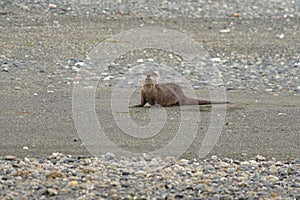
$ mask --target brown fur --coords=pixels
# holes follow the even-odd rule
[[[190,105],[196,105],[219,104],[224,104],[229,102],[216,102],[204,100],[193,99],[186,96],[185,95],[182,89],[178,84],[172,83],[157,84],[157,75],[154,71],[150,71],[148,72],[144,72],[144,76],[143,83],[141,91],[141,104],[136,105],[131,107],[143,107],[147,102],[151,105],[160,104],[160,105],[165,107],[169,106]]]

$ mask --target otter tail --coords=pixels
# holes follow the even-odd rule
[[[218,104],[226,104],[230,102],[214,101],[204,100],[194,99],[187,97],[185,97],[181,102],[180,104],[183,105],[203,105]]]
[[[198,105],[202,105],[217,104],[228,104],[229,102],[215,101],[200,100],[198,100]]]

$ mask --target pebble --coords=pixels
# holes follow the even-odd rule
[[[260,155],[258,155],[255,157],[257,161],[265,161],[266,159],[266,158]]]
[[[57,5],[55,4],[50,3],[49,6],[48,4],[49,9],[56,9],[57,7]]]
[[[219,31],[221,33],[230,33],[231,30],[229,29],[224,29]]]
[[[211,58],[210,60],[213,62],[221,62],[221,59],[219,58]]]
[[[283,34],[279,34],[275,36],[277,37],[275,38],[280,39],[282,39],[286,36]]]
[[[278,113],[277,116],[286,116],[286,113]]]
[[[83,62],[85,61],[77,61],[79,62],[75,63],[75,66],[79,68],[84,66],[87,65]]]
[[[0,70],[4,72],[9,72],[8,68],[5,67]]]
[[[16,160],[17,158],[17,157],[9,155],[8,155],[3,158],[6,160]]]
[[[268,88],[264,90],[267,92],[273,92],[273,89],[272,88]]]
[[[183,166],[187,166],[189,162],[189,160],[185,159],[181,159],[179,163],[179,165]]]
[[[52,188],[48,188],[46,192],[47,196],[54,196],[58,194],[58,193],[57,189]]]
[[[71,68],[73,72],[79,72],[80,70],[80,68],[76,66],[72,66]]]
[[[114,76],[108,76],[102,79],[105,81],[108,81],[114,78]]]

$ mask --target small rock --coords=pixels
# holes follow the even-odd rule
[[[241,181],[243,182],[239,182],[238,185],[240,187],[247,187],[248,185],[249,184],[245,181]]]
[[[224,29],[219,31],[221,33],[230,33],[232,31],[229,29]]]
[[[234,173],[236,169],[231,167],[232,168],[228,168],[227,171],[227,173],[230,174]]]
[[[119,192],[117,190],[113,188],[114,189],[110,189],[109,193],[112,195],[117,194]]]
[[[115,157],[116,156],[112,153],[106,153],[105,156],[106,159],[109,160],[113,160]]]
[[[219,58],[211,58],[210,61],[215,62],[221,62],[221,59]]]
[[[127,176],[130,175],[130,172],[126,171],[123,171],[122,174],[123,176]]]
[[[55,4],[50,3],[48,6],[49,9],[56,9],[57,7],[57,5]]]
[[[276,166],[275,165],[271,165],[269,168],[269,172],[272,174],[277,174],[278,172],[278,170]]]
[[[79,182],[74,180],[69,183],[70,186],[74,186],[78,184],[78,183]]]
[[[9,72],[8,68],[5,67],[0,70],[3,72]]]
[[[265,161],[266,159],[266,158],[260,155],[258,155],[254,158],[258,161]]]
[[[144,177],[148,174],[144,171],[140,170],[136,172],[135,171],[135,175],[138,177]]]
[[[73,163],[77,161],[78,160],[74,157],[65,157],[67,158],[63,158],[62,157],[61,162],[66,163]]]
[[[279,34],[275,36],[277,37],[275,38],[280,39],[282,39],[286,36],[283,34]]]
[[[53,196],[54,196],[58,194],[58,191],[56,189],[52,188],[48,188],[46,193],[48,194],[46,195]]]
[[[227,87],[226,90],[229,91],[235,90],[235,88],[233,87]]]
[[[25,5],[24,5],[20,7],[22,10],[26,11],[30,11],[29,7]]]
[[[279,179],[279,178],[273,175],[269,175],[266,179],[266,181],[273,184],[274,183],[278,181]]]
[[[113,76],[108,76],[106,77],[102,80],[106,81],[110,80],[115,77]]]
[[[63,173],[56,170],[55,170],[53,171],[52,171],[46,174],[46,178],[49,179],[64,178],[67,176]]]
[[[8,155],[3,158],[6,160],[16,160],[18,158],[16,156]]]
[[[234,13],[229,16],[233,17],[240,17],[240,13]]]
[[[143,63],[145,61],[142,59],[138,59],[137,62],[139,63]]]
[[[278,113],[277,116],[286,116],[286,113]]]
[[[72,71],[77,72],[81,71],[80,70],[80,68],[76,66],[73,66],[71,67]]]
[[[176,162],[176,158],[174,157],[168,156],[166,157],[165,157],[164,161],[170,163],[171,164],[175,164]]]
[[[230,164],[225,162],[221,162],[219,165],[219,167],[224,168],[229,168],[230,166]]]
[[[181,199],[184,198],[184,194],[182,193],[177,193],[175,196],[176,199],[179,198]]]
[[[88,86],[84,86],[85,89],[93,89],[95,87],[90,85]]]
[[[22,88],[18,86],[17,87],[16,85],[15,90],[21,90]]]
[[[86,65],[83,61],[78,61],[80,62],[75,63],[75,66],[78,68],[82,67]]]
[[[265,89],[266,92],[273,92],[273,89],[269,88]]]
[[[158,166],[159,164],[158,160],[155,158],[154,158],[149,162],[149,166],[152,167]]]
[[[281,169],[278,169],[278,173],[281,175],[287,175],[288,173],[287,169],[283,168],[279,168]]]
[[[215,155],[214,155],[210,157],[212,158],[210,159],[216,160],[219,158]]]
[[[120,185],[120,183],[116,181],[111,181],[110,184],[111,186],[115,186],[116,187]]]
[[[116,200],[121,198],[117,195],[119,194],[114,194],[110,197],[112,197],[112,199]]]
[[[182,166],[187,166],[189,164],[189,160],[183,159],[182,158],[179,162],[179,165]]]

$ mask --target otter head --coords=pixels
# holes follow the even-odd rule
[[[143,73],[143,82],[144,86],[146,84],[156,84],[157,82],[157,75],[158,77],[157,73],[156,73],[153,71],[147,71]]]

